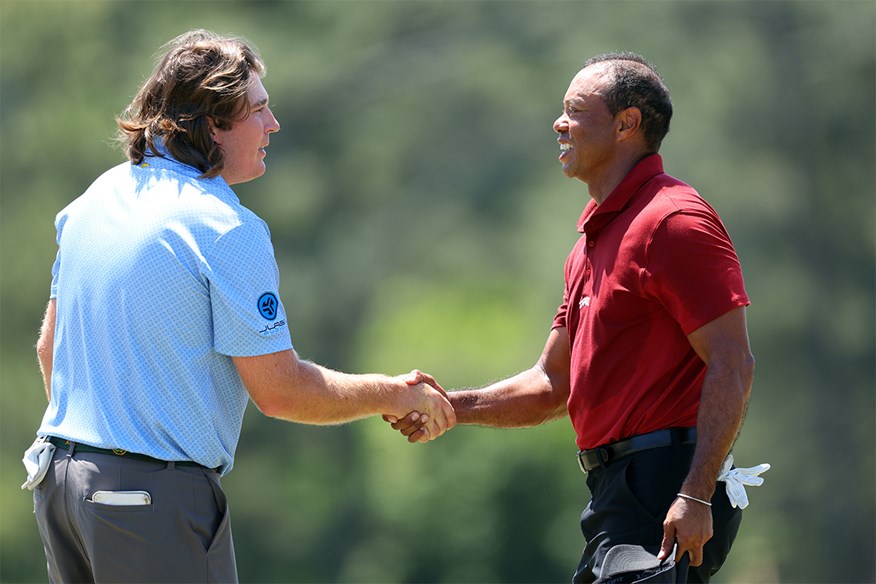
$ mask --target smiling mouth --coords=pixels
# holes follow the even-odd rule
[[[565,164],[566,160],[569,156],[569,154],[573,149],[572,145],[567,142],[560,142],[559,147],[560,153],[557,159]]]

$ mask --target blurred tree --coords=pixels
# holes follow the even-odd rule
[[[258,45],[269,66],[265,83],[283,130],[272,138],[266,177],[237,189],[242,201],[265,218],[272,230],[295,346],[304,357],[345,370],[431,371],[447,388],[481,384],[530,366],[538,356],[562,293],[562,264],[576,237],[574,224],[587,199],[585,188],[558,173],[552,124],[569,81],[587,55],[622,48],[640,52],[660,66],[674,97],[676,115],[663,151],[668,171],[696,186],[721,213],[738,247],[753,303],[748,316],[758,369],[751,411],[736,452],[740,464],[773,463],[764,487],[755,490],[736,548],[715,582],[873,582],[876,541],[874,358],[874,178],[876,174],[876,7],[871,1],[680,2],[262,2],[3,1],[0,7],[0,581],[44,582],[45,566],[19,461],[46,407],[32,348],[46,300],[54,252],[53,215],[123,156],[111,147],[114,121],[148,73],[159,45],[195,26],[244,35]],[[267,419],[252,408],[247,415],[235,469],[224,481],[231,503],[241,580],[263,582],[567,582],[583,542],[576,523],[589,494],[574,461],[574,437],[568,420],[516,432],[460,427],[433,444],[410,446],[375,419],[333,429],[298,426]]]

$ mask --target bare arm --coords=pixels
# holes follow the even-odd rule
[[[533,367],[507,379],[492,384],[484,388],[453,391],[448,394],[456,412],[458,423],[508,428],[533,426],[565,416],[567,412],[566,404],[570,390],[569,372],[570,366],[570,351],[567,329],[559,328],[551,331],[540,359]]]
[[[748,340],[745,308],[737,308],[698,329],[688,336],[690,343],[707,367],[701,395],[697,421],[697,445],[689,472],[681,488],[682,493],[706,501],[710,500],[714,492],[721,467],[740,431],[752,386],[754,373],[754,360]],[[664,524],[664,539],[661,552],[670,550],[676,538],[679,544],[679,557],[686,549],[690,551],[691,565],[699,565],[702,561],[702,547],[712,536],[711,508],[697,502],[679,498],[672,504]]]
[[[559,328],[551,331],[540,359],[533,367],[507,379],[492,384],[483,388],[452,391],[447,394],[456,413],[457,423],[507,428],[535,426],[567,415],[567,403],[570,391],[570,350],[567,329]],[[392,427],[398,430],[412,442],[418,441],[422,435],[415,423],[417,417],[415,413],[392,423]],[[428,383],[434,382],[430,376],[420,375]]]
[[[456,420],[452,407],[440,391],[422,383],[411,386],[402,378],[376,374],[354,375],[334,371],[300,359],[293,350],[287,350],[271,354],[252,357],[232,357],[235,365],[253,401],[262,412],[269,416],[296,422],[312,424],[340,424],[373,415],[383,414],[400,417],[415,410],[429,415],[428,430],[421,440],[435,438],[454,425]]]
[[[56,299],[52,298],[47,305],[38,340],[36,344],[36,350],[44,385],[47,401],[51,400],[51,382],[53,361],[54,336],[56,317]]]

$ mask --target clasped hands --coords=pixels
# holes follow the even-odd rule
[[[383,420],[391,424],[392,428],[400,432],[410,443],[419,442],[424,443],[439,437],[456,424],[456,415],[445,390],[439,385],[433,377],[418,370],[414,370],[401,378],[408,386],[411,391],[405,393],[405,406],[402,411],[408,412],[402,416],[390,414],[383,415]],[[411,402],[411,398],[418,401]]]

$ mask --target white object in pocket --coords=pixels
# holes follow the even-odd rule
[[[114,506],[137,506],[150,505],[152,501],[150,493],[143,491],[95,491],[92,496],[92,502]]]
[[[32,490],[42,481],[46,474],[50,465],[55,450],[55,446],[49,442],[47,437],[38,437],[30,447],[26,451],[22,461],[26,469],[28,475],[26,480],[21,486],[22,491],[25,489]]]

